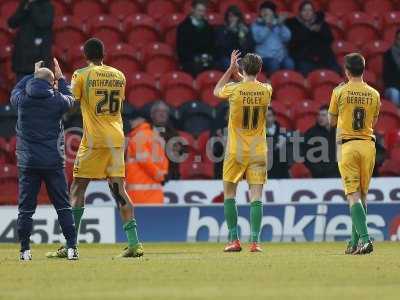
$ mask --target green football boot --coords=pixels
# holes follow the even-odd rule
[[[131,258],[140,257],[144,255],[144,251],[143,246],[141,243],[138,243],[138,244],[132,247],[126,247],[123,251],[122,253],[115,257],[116,259],[123,258]]]
[[[46,255],[47,258],[63,258],[63,259],[68,257],[68,251],[66,247],[65,246],[61,246],[57,251],[53,252],[47,252]]]

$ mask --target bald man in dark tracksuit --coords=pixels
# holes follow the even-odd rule
[[[21,244],[20,260],[31,260],[30,237],[32,230],[32,217],[35,212],[37,204],[37,197],[42,181],[45,183],[50,198],[57,212],[60,225],[67,242],[68,254],[68,259],[77,260],[79,255],[76,246],[76,238],[75,227],[68,195],[68,189],[64,169],[64,132],[61,120],[64,113],[72,107],[74,102],[70,88],[64,78],[55,59],[55,73],[46,68],[41,68],[41,62],[35,66],[35,74],[26,76],[16,85],[11,94],[11,103],[18,111],[17,132],[17,163],[19,171],[19,209],[17,225],[18,233]],[[53,87],[54,83],[58,83],[58,89]]]

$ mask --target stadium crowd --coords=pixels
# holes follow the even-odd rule
[[[145,1],[115,0],[102,1],[92,0],[24,0],[18,1],[0,0],[0,183],[7,184],[16,178],[15,161],[15,113],[8,104],[10,90],[17,80],[33,71],[34,61],[43,60],[50,66],[51,56],[57,56],[68,80],[74,70],[85,66],[81,53],[81,45],[88,36],[96,36],[104,41],[107,51],[106,63],[123,71],[127,79],[126,102],[123,109],[124,129],[128,138],[142,128],[146,131],[156,128],[167,144],[176,137],[183,137],[188,143],[176,143],[164,151],[181,155],[186,154],[187,159],[180,163],[170,159],[168,175],[160,181],[172,179],[220,178],[222,163],[211,161],[209,151],[215,157],[223,157],[223,145],[216,143],[208,150],[207,143],[210,137],[223,138],[226,133],[228,107],[212,95],[212,88],[229,62],[229,55],[233,49],[239,49],[243,54],[254,51],[262,57],[265,71],[258,80],[271,82],[274,90],[272,105],[268,112],[267,135],[269,139],[270,178],[339,177],[335,159],[335,133],[327,126],[327,107],[332,89],[342,81],[341,65],[344,54],[360,50],[367,58],[367,70],[365,80],[380,91],[383,98],[382,112],[377,128],[377,165],[375,176],[400,176],[400,115],[398,109],[400,103],[400,11],[399,2],[386,0],[276,1],[237,0],[206,1],[164,0]],[[309,162],[305,154],[310,147],[319,145],[310,143],[314,137],[324,137],[328,142],[329,160],[320,162]],[[83,127],[79,109],[64,115],[65,128]],[[67,133],[67,144],[72,156],[79,140],[75,134]],[[297,159],[294,141],[302,138],[298,151],[306,160]],[[67,161],[67,170],[71,174],[73,158]],[[144,118],[139,126],[133,122],[139,118]]]

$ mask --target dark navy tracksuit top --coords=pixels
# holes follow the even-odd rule
[[[17,109],[18,117],[16,129],[17,135],[17,163],[19,168],[46,169],[59,169],[64,167],[65,163],[64,136],[64,131],[62,123],[62,116],[73,106],[74,100],[70,87],[64,79],[58,80],[58,90],[55,90],[51,84],[44,80],[35,78],[31,75],[25,77],[16,85],[11,94],[11,104]]]

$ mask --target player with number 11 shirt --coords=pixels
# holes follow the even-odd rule
[[[258,82],[257,75],[262,71],[262,58],[256,54],[248,53],[241,60],[243,74],[239,73],[238,61],[240,54],[237,50],[232,52],[231,59],[231,65],[219,81],[214,90],[214,95],[229,102],[228,138],[223,167],[224,201],[224,210],[229,232],[228,243],[224,250],[226,252],[236,252],[242,250],[238,234],[238,215],[235,201],[237,185],[241,179],[245,177],[249,185],[250,193],[250,203],[251,243],[250,252],[262,252],[260,244],[260,232],[263,212],[261,199],[263,187],[266,180],[267,162],[266,117],[267,109],[271,101],[272,88],[269,84]],[[240,82],[228,82],[234,77],[241,77]]]

